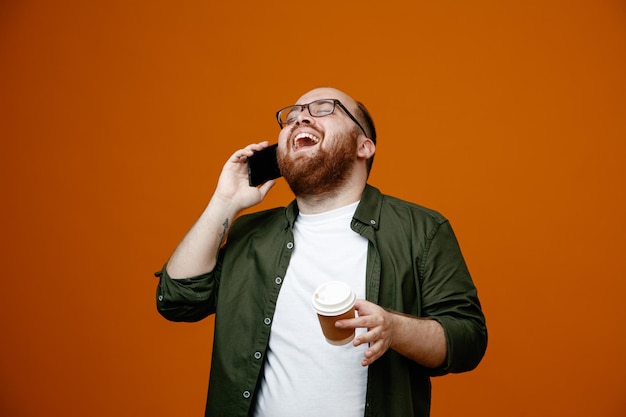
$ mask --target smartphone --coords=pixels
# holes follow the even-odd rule
[[[248,167],[249,185],[255,187],[264,183],[269,180],[281,177],[280,170],[278,166],[276,154],[277,144],[275,144],[267,147],[260,151],[256,151],[252,156],[247,159]]]

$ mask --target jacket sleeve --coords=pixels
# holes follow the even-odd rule
[[[443,221],[432,232],[428,240],[425,255],[421,261],[420,269],[422,277],[423,315],[438,321],[444,329],[447,342],[447,361],[439,368],[432,370],[432,375],[441,375],[451,372],[456,373],[472,370],[479,364],[486,350],[487,344],[487,332],[485,318],[480,305],[476,288],[472,280],[453,231],[448,221]]]
[[[172,279],[167,273],[165,265],[160,271],[154,274],[159,280],[156,293],[156,303],[158,312],[164,317],[171,321],[182,322],[194,322],[202,319],[215,312],[215,304],[217,288],[217,280],[216,278],[219,274],[219,267],[208,273],[194,277],[183,279]]]

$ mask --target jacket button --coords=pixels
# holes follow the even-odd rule
[[[264,324],[266,325],[270,325],[271,323],[271,318],[267,317],[264,320]]]
[[[255,360],[256,359],[258,360],[261,359],[262,355],[261,352],[258,351],[254,353]]]
[[[288,242],[287,244],[287,248],[290,249],[292,249],[294,246],[293,242]]]
[[[251,394],[249,391],[244,391],[243,394],[242,394],[245,399],[246,399],[250,398]]]
[[[275,279],[275,283],[278,285],[280,285],[282,282],[282,278],[280,277],[276,277]]]

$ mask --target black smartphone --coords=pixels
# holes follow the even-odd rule
[[[269,180],[277,178],[281,176],[280,170],[278,166],[276,154],[277,144],[275,144],[267,147],[260,151],[256,151],[252,156],[247,159],[248,167],[249,185],[255,187],[264,183]]]

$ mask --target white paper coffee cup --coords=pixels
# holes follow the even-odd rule
[[[339,329],[335,327],[335,322],[338,320],[354,318],[355,314],[354,306],[356,300],[356,296],[353,290],[346,284],[340,281],[329,281],[319,286],[313,293],[312,302],[313,306],[317,312],[321,327],[325,337],[328,342],[334,345],[344,345],[353,340],[355,333],[355,329]]]

